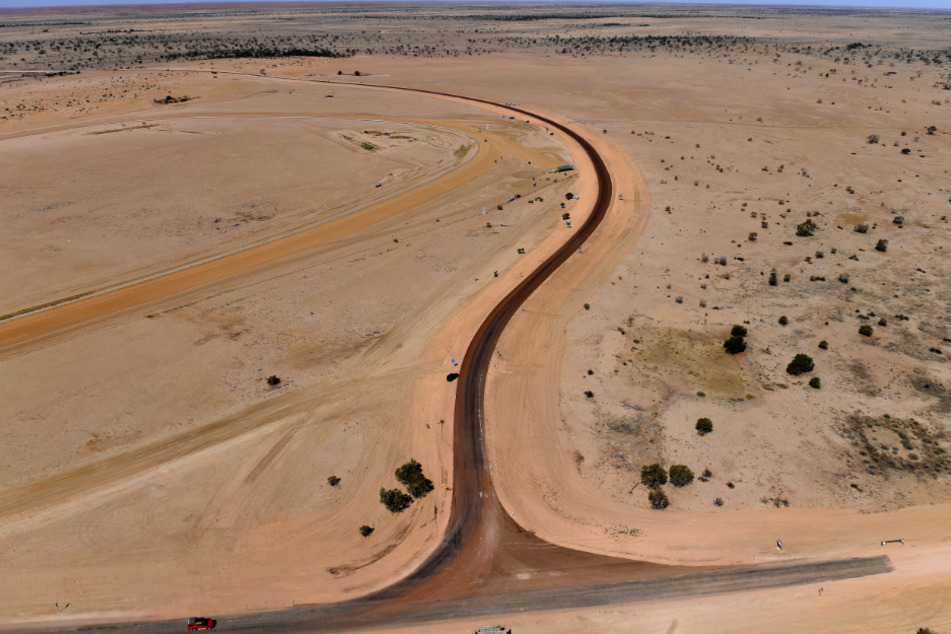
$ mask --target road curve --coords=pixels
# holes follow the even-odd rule
[[[523,530],[502,508],[494,492],[486,457],[482,408],[488,370],[501,332],[531,294],[583,245],[605,218],[613,198],[613,186],[607,165],[589,141],[571,128],[527,110],[486,100],[424,89],[271,76],[267,78],[404,91],[471,102],[515,112],[560,131],[580,145],[594,167],[598,190],[593,212],[561,248],[527,276],[486,316],[463,357],[457,386],[454,427],[453,499],[447,529],[439,544],[416,570],[395,584],[367,596],[336,604],[300,607],[274,612],[236,616],[220,621],[221,630],[297,632],[335,631],[492,614],[516,610],[547,610],[682,597],[831,580],[889,572],[892,564],[884,557],[801,563],[793,565],[704,568],[665,566],[586,553],[550,544]],[[166,631],[180,622],[163,621],[124,626],[121,630],[140,632]],[[76,631],[115,631],[115,625],[83,627]],[[511,584],[517,572],[521,581]]]

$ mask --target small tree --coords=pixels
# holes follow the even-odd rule
[[[669,500],[662,488],[658,487],[649,491],[648,498],[651,504],[652,508],[659,510],[666,509],[669,505]]]
[[[883,252],[887,252],[888,240],[886,239],[879,239],[874,247],[876,251]]]
[[[327,479],[328,484],[333,487],[334,487],[338,486],[341,481],[341,479],[335,475],[330,475]]]
[[[695,428],[700,436],[702,436],[713,431],[713,424],[711,418],[703,417],[698,419],[696,423]]]
[[[860,335],[867,337],[871,337],[873,334],[873,327],[867,324],[864,324],[859,327],[858,331]]]
[[[362,525],[359,529],[360,533],[363,537],[367,537],[374,531],[373,527],[366,525]]]
[[[641,473],[641,483],[653,489],[659,487],[667,482],[667,471],[657,463],[642,466]]]
[[[723,347],[727,353],[735,355],[743,352],[747,349],[747,345],[743,338],[734,336],[729,338],[724,342]]]
[[[788,323],[788,318],[784,315],[779,318],[778,323],[783,326],[786,326]]]
[[[823,350],[824,350],[828,349],[829,343],[825,340],[823,340],[819,342],[818,347]]]
[[[811,357],[801,353],[796,355],[792,361],[787,365],[786,372],[789,374],[795,376],[810,372],[814,369],[814,363]]]
[[[809,382],[809,386],[815,389],[821,389],[821,382],[820,377],[816,376],[811,378]]]
[[[670,481],[674,486],[681,487],[688,485],[693,481],[694,475],[691,469],[685,465],[672,465],[670,468]]]
[[[275,386],[281,383],[281,379],[275,375],[270,375],[272,376],[267,377],[266,381],[269,386]]]
[[[747,328],[741,325],[734,325],[731,330],[731,336],[736,337],[743,337],[747,336],[748,332]]]
[[[412,504],[413,498],[409,495],[398,489],[388,489],[380,488],[380,501],[387,509],[393,513],[397,513],[401,512],[407,508]]]

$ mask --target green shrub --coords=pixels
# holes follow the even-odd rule
[[[728,354],[738,354],[743,352],[747,349],[747,345],[742,337],[733,336],[724,342],[723,347]]]
[[[336,487],[341,481],[341,479],[335,475],[330,475],[327,479],[328,484],[333,487]]]
[[[859,327],[858,332],[861,336],[870,337],[873,335],[873,329],[871,325],[864,324]]]
[[[809,382],[809,386],[815,389],[821,389],[821,382],[820,378],[816,376],[817,377],[812,377]]]
[[[412,504],[413,498],[409,495],[398,489],[388,489],[380,488],[380,501],[387,509],[393,513],[397,513],[401,512],[407,508]]]
[[[876,251],[883,252],[887,251],[888,240],[884,239],[879,239],[874,247]]]
[[[801,353],[796,355],[792,361],[788,365],[786,369],[787,373],[794,376],[810,372],[814,369],[814,363],[811,357]]]
[[[410,461],[400,466],[395,472],[396,479],[406,486],[410,494],[415,498],[422,498],[434,489],[432,481],[425,477],[423,473],[421,464],[412,458]]]
[[[272,376],[267,377],[266,381],[269,386],[275,386],[281,383],[281,379],[275,375],[270,375]]]
[[[828,349],[829,343],[825,340],[823,340],[819,342],[818,347],[823,350],[824,350]]]
[[[663,489],[658,487],[649,491],[648,498],[653,509],[662,510],[669,506],[669,500]]]
[[[768,282],[770,286],[776,286],[778,281],[776,269],[773,269],[770,274],[769,279],[768,277]]]
[[[362,525],[359,529],[360,533],[363,537],[368,537],[374,530],[374,528],[370,526],[366,525]]]
[[[667,471],[657,463],[653,463],[655,464],[642,466],[641,473],[641,483],[653,489],[659,487],[667,482]]]
[[[788,323],[788,318],[784,315],[779,318],[778,323],[783,326],[786,326]]]
[[[695,428],[697,430],[698,434],[702,436],[713,431],[713,424],[711,418],[703,417],[698,419],[696,423]]]
[[[693,481],[694,475],[691,469],[685,465],[672,465],[669,470],[670,476],[670,481],[674,486],[681,487],[688,485]]]
[[[743,337],[747,336],[748,332],[747,328],[741,325],[734,325],[731,330],[731,336],[736,337]]]

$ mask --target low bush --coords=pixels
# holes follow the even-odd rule
[[[864,324],[859,327],[858,332],[861,336],[870,337],[873,335],[873,327],[867,324]]]
[[[663,489],[658,487],[649,491],[648,498],[651,504],[652,508],[659,510],[666,509],[669,505],[669,499]]]
[[[266,381],[269,386],[275,386],[281,383],[281,379],[275,375],[270,375],[272,376],[267,377]]]
[[[779,318],[778,323],[783,326],[786,326],[788,323],[788,318],[784,315]]]
[[[410,494],[417,499],[423,497],[434,489],[432,481],[425,477],[423,473],[421,464],[412,458],[410,461],[400,466],[395,472],[396,479],[406,486]]]
[[[747,347],[745,340],[741,337],[734,336],[729,338],[724,342],[723,347],[728,354],[738,354],[744,352]]]
[[[743,337],[747,336],[748,332],[747,328],[741,325],[734,325],[731,330],[731,336],[736,337]]]
[[[670,481],[674,486],[681,487],[688,485],[693,481],[694,475],[691,469],[685,465],[672,465],[669,471],[670,477]]]
[[[388,489],[380,488],[380,501],[390,512],[395,513],[401,512],[407,508],[412,504],[413,498],[408,494],[398,489]]]
[[[702,436],[713,431],[713,424],[711,418],[703,417],[698,419],[696,423],[695,428],[697,430],[698,434]]]
[[[374,530],[374,528],[370,526],[366,525],[362,525],[359,529],[360,533],[363,537],[368,537]]]
[[[797,226],[796,235],[802,237],[807,237],[812,236],[819,227],[811,220],[807,220]]]
[[[821,382],[820,378],[816,376],[817,377],[812,377],[809,381],[809,386],[815,389],[821,389]]]
[[[795,376],[810,372],[814,369],[814,363],[811,357],[801,353],[796,355],[792,361],[787,365],[786,372],[791,375]]]
[[[641,483],[653,489],[657,488],[666,483],[668,478],[666,470],[657,463],[642,466],[641,473]]]
[[[334,487],[338,486],[341,481],[341,479],[335,475],[330,475],[327,479],[328,484],[333,487]]]

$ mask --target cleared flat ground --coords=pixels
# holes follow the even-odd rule
[[[274,237],[463,173],[455,188],[280,261],[85,328],[2,356],[4,489],[0,494],[1,623],[238,612],[355,596],[395,579],[424,554],[446,520],[450,491],[452,385],[445,380],[481,313],[566,229],[560,216],[586,214],[584,175],[555,180],[546,170],[572,159],[556,137],[498,114],[418,95],[281,82],[274,75],[334,79],[359,67],[364,81],[460,92],[547,112],[585,126],[629,180],[620,184],[631,213],[620,213],[512,323],[490,377],[486,416],[495,487],[516,522],[557,544],[669,563],[735,563],[880,554],[881,539],[906,538],[887,549],[896,573],[811,587],[497,619],[522,632],[553,626],[570,631],[733,631],[756,627],[786,630],[899,631],[951,627],[947,606],[949,343],[947,238],[949,138],[948,61],[897,50],[931,51],[942,32],[935,21],[908,15],[846,18],[801,14],[742,21],[673,15],[662,19],[645,16],[498,22],[501,38],[536,33],[536,46],[516,39],[485,55],[175,62],[168,71],[101,71],[3,84],[0,153],[5,175],[4,208],[2,314],[110,286]],[[696,29],[751,41],[646,48],[560,53],[551,36],[676,35]],[[401,515],[388,514],[376,498],[396,467],[411,456],[421,461],[437,490]],[[650,510],[639,468],[653,462],[687,465],[708,480],[666,490],[672,505],[664,512]],[[747,352],[729,357],[721,347],[734,323],[748,327]],[[800,351],[815,359],[814,372],[790,377],[785,366]],[[179,72],[198,67],[247,71],[259,77]],[[446,28],[423,35],[453,47],[461,36]],[[702,415],[713,419],[714,432],[700,438],[692,426]],[[194,96],[185,104],[155,105],[165,94]],[[817,224],[812,236],[796,235],[806,219]],[[817,32],[840,50],[818,49]],[[356,530],[362,523],[376,527],[366,540]]]

